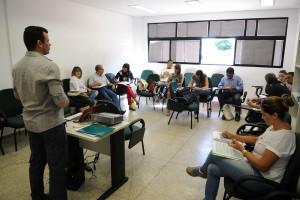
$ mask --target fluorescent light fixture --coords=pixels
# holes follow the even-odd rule
[[[274,6],[274,0],[260,0],[262,8],[264,6]]]
[[[202,3],[200,1],[196,0],[189,0],[184,2],[194,7],[199,8],[203,7]]]
[[[129,7],[140,10],[151,13],[156,13],[156,11],[151,10],[141,6],[137,5],[129,5]]]

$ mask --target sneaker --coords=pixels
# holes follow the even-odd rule
[[[188,167],[187,166],[186,171],[190,176],[195,177],[200,177],[205,179],[207,178],[206,175],[202,174],[200,171],[200,166],[198,167]]]
[[[225,116],[223,114],[222,116],[222,120],[226,120]]]
[[[123,115],[126,111],[127,110],[120,110],[120,114]]]
[[[235,115],[235,121],[240,121],[240,115],[241,114],[237,113]]]

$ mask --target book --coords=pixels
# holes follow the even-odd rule
[[[106,87],[108,85],[105,84],[100,85],[102,86],[97,86],[91,87],[96,89],[99,88]]]
[[[117,83],[117,85],[119,85],[130,86],[130,82],[125,81]]]
[[[92,124],[90,125],[85,127],[77,130],[79,132],[92,135],[95,136],[103,136],[105,134],[110,132],[114,130],[116,128],[107,127],[94,124]]]
[[[237,160],[243,160],[244,158],[241,152],[228,145],[228,142],[231,142],[231,139],[225,138],[221,136],[221,132],[214,131],[213,134],[213,148],[212,152],[215,156],[216,155],[232,159]]]

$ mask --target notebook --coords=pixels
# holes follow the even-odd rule
[[[99,136],[103,136],[105,134],[110,132],[114,130],[116,128],[106,127],[94,124],[92,124],[88,126],[80,129],[76,131],[83,133]]]

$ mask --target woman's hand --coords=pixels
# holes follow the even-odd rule
[[[82,93],[82,95],[87,96],[89,96],[85,93]]]
[[[94,91],[89,88],[86,88],[88,92],[91,92]]]
[[[234,138],[234,134],[231,133],[227,131],[223,131],[221,134],[222,137],[232,139]]]
[[[193,85],[190,84],[186,87],[191,87]]]
[[[247,99],[247,103],[246,101],[247,105],[252,106],[253,104],[251,100],[249,99]]]
[[[235,149],[236,149],[242,152],[244,149],[244,147],[238,142],[234,139],[233,138],[231,142],[228,142],[228,144],[229,146],[234,148]]]

